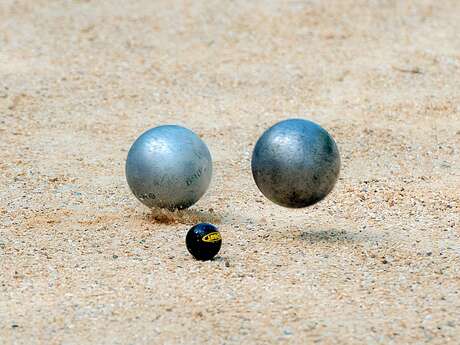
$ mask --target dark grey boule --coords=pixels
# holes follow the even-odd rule
[[[327,196],[332,190],[338,178],[340,169],[340,155],[335,141],[327,131],[315,123],[304,119],[289,119],[276,124],[263,133],[257,142],[254,149],[251,163],[253,176],[256,184],[260,190],[268,199],[281,206],[292,208],[302,208],[315,204]]]

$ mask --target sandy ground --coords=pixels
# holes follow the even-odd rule
[[[180,1],[0,0],[0,344],[334,344],[458,344],[460,333],[460,87],[460,2],[456,0],[433,1]],[[290,116],[312,119],[331,131],[340,148],[343,166],[337,187],[325,201],[303,211],[280,208],[265,199],[255,186],[250,171],[250,155],[257,137],[271,125]],[[131,143],[142,131],[157,125],[178,123],[193,129],[207,142],[213,155],[215,175],[208,193],[189,212],[161,215],[146,210],[130,193],[124,178],[124,162]],[[186,230],[200,220],[218,222],[224,242],[219,258],[211,262],[196,262],[184,246]]]

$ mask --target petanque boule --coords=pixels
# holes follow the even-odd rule
[[[316,123],[302,119],[287,119],[276,124],[263,133],[257,142],[253,152],[251,166],[254,179],[256,184],[264,196],[278,205],[291,208],[302,208],[315,204],[327,196],[332,190],[338,178],[340,169],[340,156],[336,143],[330,134]]]
[[[149,207],[165,208],[171,210],[187,208],[196,203],[205,193],[210,183],[212,175],[212,160],[211,155],[206,145],[195,133],[188,129],[177,125],[165,125],[150,129],[141,135],[132,145],[128,153],[125,169],[127,182],[134,195],[144,204]]]

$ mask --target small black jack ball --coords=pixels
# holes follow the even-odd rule
[[[211,260],[219,251],[221,247],[222,241],[221,235],[218,230],[214,225],[206,223],[201,223],[192,227],[188,232],[186,236],[186,245],[189,252],[198,260],[204,261]]]

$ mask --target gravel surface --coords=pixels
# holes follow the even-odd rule
[[[460,330],[460,2],[456,0],[386,1],[314,0],[310,1],[32,0],[0,0],[0,312],[0,344],[81,344],[358,344],[459,344]],[[254,185],[250,169],[251,152],[258,137],[272,124],[293,116],[315,121],[332,133],[341,151],[342,169],[336,188],[323,202],[304,210],[283,209],[266,200]],[[205,140],[213,154],[215,174],[209,191],[192,209],[176,213],[148,210],[136,200],[125,183],[124,162],[130,145],[145,129],[162,124],[180,124],[193,130]],[[220,229],[224,241],[219,257],[210,262],[196,262],[187,251],[184,243],[187,229],[198,221],[214,222]]]

